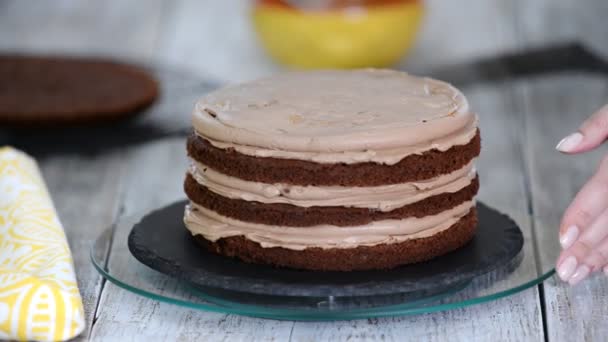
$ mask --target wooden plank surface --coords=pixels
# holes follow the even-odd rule
[[[40,161],[41,170],[58,212],[61,221],[64,227],[73,256],[80,292],[82,296],[87,324],[90,328],[97,306],[99,297],[103,284],[102,279],[89,261],[89,252],[92,240],[104,229],[110,227],[115,220],[118,212],[122,184],[123,168],[122,152],[117,152],[104,155],[83,157],[79,158],[60,156],[46,158]],[[86,338],[88,334],[88,328],[81,338]]]
[[[218,314],[194,310],[157,302],[134,294],[109,283],[103,290],[101,303],[91,337],[92,341],[125,341],[156,340],[160,341],[229,340],[257,341],[276,340],[285,340],[289,335],[293,322],[254,319],[240,316]],[[181,139],[173,139],[148,144],[132,150],[127,157],[128,167],[122,215],[127,217],[139,213],[146,212],[184,197],[182,189],[182,184],[187,166],[185,151],[185,141]],[[110,253],[109,268],[114,272],[122,275],[130,283],[136,283],[140,272],[146,272],[147,279],[160,283],[160,292],[170,296],[174,290],[174,282],[162,283],[165,276],[149,274],[154,272],[141,265],[134,265],[123,262],[128,255],[128,250],[118,248],[116,241]],[[128,228],[114,238],[126,242]]]
[[[137,59],[153,58],[161,13],[161,1],[147,1],[144,7],[140,1],[120,1],[86,2],[70,0],[61,0],[49,2],[0,1],[0,51],[57,53],[64,52],[73,54],[122,56]],[[104,283],[89,261],[89,249],[94,238],[115,221],[121,201],[123,178],[124,152],[116,151],[103,154],[81,156],[77,155],[49,156],[39,160],[44,177],[65,229],[73,255],[79,286],[83,299],[87,324],[90,329],[97,308],[99,296]],[[87,340],[89,332],[87,328],[79,339]]]
[[[554,150],[555,143],[571,131],[575,130],[582,120],[604,103],[608,97],[608,88],[605,79],[579,75],[553,77],[529,82],[524,85],[528,117],[527,137],[528,143],[527,158],[530,169],[532,190],[534,201],[535,225],[540,233],[539,248],[542,264],[545,269],[552,267],[560,250],[557,236],[561,215],[579,189],[594,171],[601,155],[607,153],[605,149],[582,156],[564,156]],[[604,275],[600,274],[592,279],[584,282],[573,288],[556,279],[546,282],[544,288],[547,328],[551,340],[559,341],[568,340],[601,340],[607,336],[608,332],[604,319],[608,314],[608,289]]]
[[[553,266],[560,249],[557,236],[561,217],[565,209],[583,184],[593,173],[600,159],[608,150],[604,147],[598,151],[581,156],[564,156],[554,150],[556,143],[564,136],[576,130],[582,121],[608,101],[608,84],[604,75],[582,75],[570,74],[523,82],[519,90],[523,96],[526,115],[526,159],[529,168],[535,223],[539,238],[539,250],[543,268],[547,269]],[[518,25],[522,39],[526,44],[539,44],[544,42],[574,39],[581,41],[605,58],[608,54],[608,28],[602,18],[608,13],[608,2],[599,0],[581,2],[573,0],[539,0],[531,2],[521,0],[519,6]],[[573,288],[556,279],[544,283],[544,300],[546,308],[546,328],[549,341],[604,341],[608,335],[605,319],[608,315],[608,286],[604,275],[598,275]]]

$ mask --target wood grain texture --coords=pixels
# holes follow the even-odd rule
[[[99,295],[103,284],[102,279],[89,261],[89,252],[92,240],[115,221],[118,211],[122,184],[123,164],[122,152],[110,154],[78,158],[70,157],[52,157],[41,160],[40,165],[43,175],[65,230],[72,253],[78,282],[83,301],[87,326],[91,326],[98,302]],[[85,339],[88,335],[88,328],[80,338]]]
[[[525,155],[529,169],[535,224],[538,235],[538,249],[543,268],[553,267],[560,250],[557,235],[562,214],[580,188],[593,173],[602,155],[607,154],[606,146],[597,151],[580,156],[564,156],[554,150],[556,143],[564,136],[576,130],[583,120],[608,101],[608,84],[604,75],[569,74],[522,82],[518,90],[523,96],[526,116]],[[569,39],[577,39],[604,56],[608,56],[608,30],[603,19],[608,12],[608,2],[598,0],[581,2],[573,0],[538,0],[531,2],[521,0],[518,6],[517,24],[523,44],[532,45]],[[605,319],[608,315],[607,284],[604,275],[598,275],[573,288],[554,278],[544,284],[544,301],[546,308],[546,328],[549,341],[604,341],[608,335]]]
[[[4,52],[28,52],[61,53],[119,56],[135,59],[145,59],[153,57],[161,14],[160,1],[147,1],[144,7],[140,1],[124,1],[84,2],[69,0],[35,3],[19,1],[1,1],[0,6],[0,49]],[[77,277],[84,304],[86,319],[90,329],[100,293],[104,283],[89,261],[89,249],[94,238],[104,229],[112,225],[116,218],[121,203],[124,163],[122,151],[86,156],[65,155],[40,159],[40,166],[65,229],[74,259]],[[87,329],[77,340],[88,340],[89,330]]]
[[[542,341],[542,332],[533,324],[527,324],[525,317],[529,314],[527,306],[536,299],[534,294],[530,292],[524,292],[511,297],[473,307],[451,311],[407,317],[396,317],[343,322],[296,323],[290,339],[296,341],[405,341],[490,341],[498,338],[503,341]],[[540,318],[540,310],[535,313]],[[518,318],[518,314],[524,315]]]
[[[526,95],[527,127],[526,134],[528,142],[527,158],[531,176],[531,188],[534,200],[535,225],[539,234],[539,252],[542,265],[546,269],[552,267],[561,249],[557,237],[561,216],[578,190],[593,173],[602,154],[606,153],[606,148],[582,156],[565,156],[555,151],[554,146],[563,136],[576,129],[585,118],[605,102],[608,95],[608,89],[605,79],[581,75],[564,75],[528,82],[521,86]],[[555,279],[544,284],[547,327],[550,340],[602,340],[608,333],[603,317],[608,315],[607,285],[605,277],[601,275],[574,288]]]
[[[96,322],[93,328],[91,340],[98,341],[128,340],[135,341],[154,339],[159,341],[230,340],[256,341],[283,340],[288,338],[293,322],[262,320],[238,316],[218,314],[188,309],[159,302],[139,296],[110,284],[104,288]],[[185,139],[172,139],[148,144],[132,150],[127,157],[128,161],[123,216],[136,216],[176,200],[184,198],[182,184],[187,166],[185,151]],[[184,291],[173,281],[166,282],[167,277],[157,274],[141,264],[123,262],[127,256],[127,249],[119,250],[114,243],[110,256],[109,266],[113,273],[119,274],[130,283],[136,283],[141,277],[160,284],[160,292],[170,295],[175,291]],[[126,241],[128,228],[118,230],[124,233],[114,237],[121,241]]]

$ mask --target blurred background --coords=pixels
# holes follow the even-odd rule
[[[114,56],[138,62],[151,62],[178,67],[195,73],[203,78],[224,82],[242,81],[281,70],[284,66],[269,55],[281,55],[280,48],[288,44],[291,56],[283,57],[284,61],[308,55],[311,63],[321,66],[332,61],[339,66],[341,54],[372,65],[378,54],[397,54],[388,50],[412,43],[411,49],[405,47],[396,60],[396,66],[414,73],[424,73],[436,66],[466,61],[482,56],[488,56],[563,41],[579,41],[608,56],[608,44],[599,44],[608,33],[608,25],[603,25],[608,11],[608,0],[424,0],[329,1],[177,0],[125,0],[83,1],[71,0],[37,1],[1,0],[0,5],[0,51],[55,53]],[[334,10],[342,6],[356,4],[365,9],[375,8],[379,5],[393,6],[392,15],[384,16],[376,11],[348,10],[332,17],[333,24],[306,17],[303,12],[327,12],[327,2]],[[311,44],[309,39],[317,39],[318,45]],[[419,12],[411,7],[422,7]],[[284,10],[288,2],[291,8]]]
[[[174,136],[184,137],[191,131],[190,114],[193,103],[202,95],[226,83],[245,81],[289,69],[390,67],[451,82],[468,94],[469,86],[499,81],[496,86],[507,79],[566,70],[582,71],[587,75],[605,75],[608,71],[604,56],[608,56],[608,26],[604,23],[608,14],[608,1],[602,0],[224,0],[117,0],[95,1],[69,0],[40,1],[0,0],[0,55],[19,54],[102,57],[143,67],[160,86],[154,104],[133,113],[140,114],[135,120],[97,120],[101,124],[84,131],[66,125],[60,130],[45,130],[47,124],[55,124],[53,116],[46,113],[49,106],[39,104],[43,112],[36,121],[26,121],[27,125],[38,123],[42,130],[21,129],[0,122],[0,143],[7,143],[38,155],[39,151],[85,151],[124,146]],[[47,85],[31,84],[42,90],[39,97],[48,101],[47,87],[58,88],[52,79]],[[113,84],[103,84],[100,90],[115,93]],[[14,75],[10,66],[4,72],[5,82]],[[63,92],[64,98],[75,97],[68,86]],[[60,71],[69,74],[57,77],[69,80],[72,68]],[[89,90],[89,95],[101,98],[108,95]],[[588,113],[600,105],[595,103],[591,109],[576,109],[581,113]],[[3,108],[10,118],[12,110],[0,106],[0,120]],[[31,88],[22,87],[28,100]],[[4,91],[13,91],[15,87],[6,86]]]

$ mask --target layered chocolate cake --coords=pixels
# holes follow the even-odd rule
[[[459,91],[447,83],[388,70],[292,72],[221,89],[204,97],[196,104],[193,114],[194,134],[188,138],[187,149],[192,162],[185,181],[185,191],[190,200],[184,218],[187,228],[200,244],[212,252],[246,261],[300,269],[345,271],[389,268],[431,259],[463,246],[473,237],[477,224],[475,198],[479,185],[473,162],[480,152],[478,120]]]

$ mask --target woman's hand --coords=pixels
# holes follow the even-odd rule
[[[557,273],[561,279],[573,285],[581,281],[591,273],[601,269],[608,274],[608,155],[601,162],[596,172],[580,191],[565,212],[560,225],[560,236],[559,240],[563,250],[557,261]],[[586,152],[595,148],[603,143],[608,137],[608,105],[606,105],[583,123],[578,132],[572,134],[563,139],[556,147],[560,152],[571,154]]]

